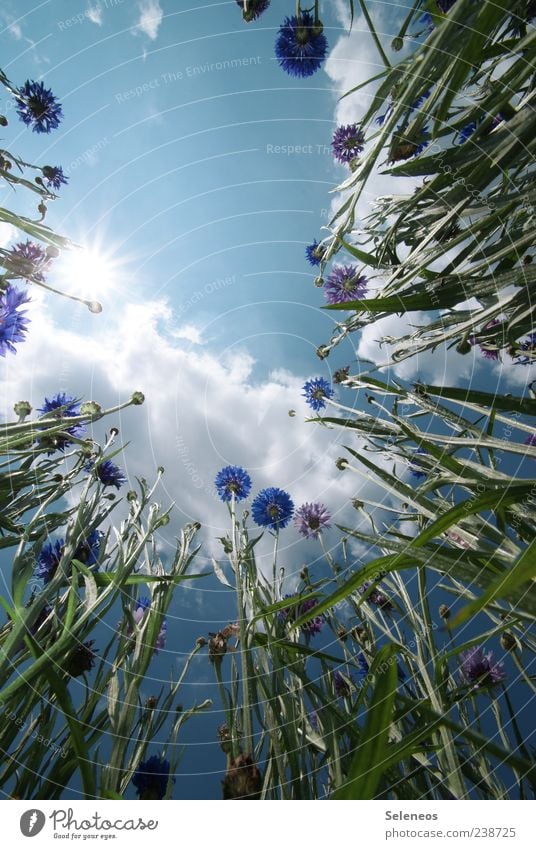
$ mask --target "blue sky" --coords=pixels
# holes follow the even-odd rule
[[[304,379],[355,361],[354,343],[360,355],[381,362],[386,358],[377,345],[380,329],[371,326],[322,364],[315,356],[317,346],[328,339],[334,318],[321,309],[323,298],[304,256],[305,245],[321,235],[337,197],[330,193],[346,173],[332,161],[329,146],[335,123],[358,120],[370,90],[338,103],[338,95],[380,70],[376,55],[359,17],[347,36],[344,0],[323,4],[322,18],[332,53],[321,72],[307,80],[295,80],[282,72],[272,54],[277,27],[294,4],[276,0],[257,24],[244,25],[235,2],[205,3],[164,0],[11,0],[0,11],[3,69],[15,84],[41,76],[63,103],[65,117],[59,130],[46,137],[33,134],[18,121],[9,102],[3,107],[9,121],[1,142],[28,161],[62,166],[71,179],[46,217],[50,226],[91,249],[107,273],[91,283],[58,267],[48,280],[102,301],[105,311],[97,317],[71,302],[34,294],[28,339],[16,356],[2,361],[2,409],[8,417],[14,401],[25,398],[38,408],[43,397],[61,390],[109,405],[124,401],[136,388],[146,393],[147,405],[127,411],[118,422],[122,438],[133,442],[123,461],[128,476],[151,476],[158,464],[167,468],[160,500],[176,502],[175,521],[202,520],[208,548],[225,532],[226,512],[211,493],[214,474],[226,463],[242,463],[251,471],[255,489],[272,484],[288,488],[296,502],[324,500],[338,520],[349,513],[348,501],[366,491],[381,502],[383,493],[334,469],[346,435],[304,423],[308,411],[300,395]],[[521,391],[529,372],[517,366],[484,363],[476,351],[465,357],[440,351],[397,368],[399,376],[449,383],[476,381],[493,389],[504,376],[512,391]],[[189,639],[221,627],[219,585],[196,591],[173,612],[170,636],[180,627],[182,651]],[[282,553],[292,575],[317,549],[299,544],[291,530],[282,540]],[[381,31],[390,39],[405,3],[374,4]],[[8,189],[1,201],[33,215],[26,198]],[[364,215],[373,196],[393,187],[387,178],[378,177],[360,209]],[[387,334],[406,323],[390,318],[381,329]],[[164,679],[169,658],[162,655],[157,666]],[[206,726],[189,729],[206,740]],[[14,235],[4,228],[0,236],[6,244]],[[212,678],[207,668],[197,680]],[[217,794],[217,776],[209,792]]]

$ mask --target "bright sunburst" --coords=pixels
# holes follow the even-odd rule
[[[65,291],[89,300],[100,300],[114,289],[118,281],[118,261],[109,254],[95,246],[83,246],[63,252],[56,262],[56,279],[61,282],[61,288]]]

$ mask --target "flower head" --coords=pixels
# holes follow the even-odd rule
[[[418,479],[425,478],[427,475],[427,471],[423,464],[418,455],[427,455],[426,451],[420,448],[415,451],[409,467],[412,476]]]
[[[252,515],[254,520],[257,525],[276,531],[286,527],[292,517],[294,509],[294,505],[288,493],[281,489],[276,487],[269,487],[260,491],[252,502]]]
[[[358,124],[352,124],[340,126],[335,130],[332,141],[332,150],[334,158],[343,164],[351,164],[363,150],[365,138],[363,133]]]
[[[48,133],[53,129],[57,128],[63,116],[61,103],[57,100],[52,91],[46,88],[43,83],[28,80],[18,91],[16,109],[20,119],[28,126],[32,125],[32,130],[37,133]]]
[[[524,440],[524,444],[525,444],[531,447],[536,447],[536,431],[535,433],[531,434]]]
[[[495,361],[499,360],[499,350],[493,342],[485,342],[479,345],[480,350],[485,359]],[[504,323],[498,319],[493,319],[484,326],[483,331],[490,330],[495,327],[499,326]],[[477,343],[477,338],[471,334],[467,340],[472,347]]]
[[[127,480],[121,469],[110,460],[106,460],[96,464],[89,463],[91,464],[86,465],[86,470],[94,470],[98,478],[103,485],[104,486],[113,486],[119,489]]]
[[[518,345],[519,350],[513,359],[516,364],[528,365],[534,362],[536,355],[536,333],[530,333],[526,339]]]
[[[262,775],[260,771],[254,762],[250,754],[240,753],[235,758],[231,758],[225,777],[222,783],[222,792],[224,800],[231,799],[259,799],[261,794],[263,782]]]
[[[96,649],[93,648],[95,640],[90,640],[78,645],[75,649],[71,651],[67,658],[65,666],[65,671],[72,677],[78,677],[87,672],[91,671],[95,663]]]
[[[63,539],[59,539],[54,542],[49,542],[44,544],[38,557],[35,572],[36,577],[42,579],[46,585],[51,581],[55,574],[63,554],[65,544]]]
[[[318,538],[322,532],[324,528],[329,528],[331,516],[323,504],[317,503],[305,503],[296,510],[294,517],[294,524],[299,533],[308,538]]]
[[[54,188],[55,190],[59,190],[62,184],[66,185],[69,178],[64,175],[62,167],[60,166],[53,167],[49,166],[45,166],[42,170],[43,176],[45,179],[49,188]]]
[[[47,269],[50,262],[50,258],[45,249],[37,243],[27,240],[25,243],[21,242],[9,251],[4,260],[9,272],[19,277],[27,279],[31,278],[41,282],[46,278],[44,273]]]
[[[359,273],[357,267],[352,265],[335,265],[327,279],[324,289],[325,297],[329,304],[334,304],[353,301],[363,298],[366,293],[367,287],[367,278]]]
[[[236,0],[237,4],[242,8],[244,22],[245,21],[249,23],[260,17],[267,9],[270,5],[270,0]]]
[[[319,266],[324,258],[326,252],[326,248],[318,243],[316,238],[311,244],[307,246],[305,251],[306,257],[309,263],[313,266]]]
[[[234,466],[228,466],[219,471],[215,480],[215,484],[219,497],[223,502],[227,502],[231,501],[233,494],[236,502],[248,497],[252,484],[250,476],[242,467]]]
[[[362,595],[367,594],[367,601],[384,610],[389,610],[393,609],[393,605],[389,598],[385,594],[379,586],[375,587],[369,592],[370,582],[366,582],[358,588],[358,592]]]
[[[25,310],[20,309],[24,304],[28,303],[30,299],[26,293],[18,290],[8,283],[6,288],[0,292],[0,356],[5,357],[7,352],[16,353],[15,343],[24,341],[29,321],[25,315]]]
[[[313,599],[307,599],[292,607],[286,608],[280,611],[279,618],[284,622],[293,622],[316,607],[318,603]],[[302,633],[307,637],[313,636],[321,631],[325,623],[325,618],[323,614],[319,614],[304,622],[301,626]],[[291,595],[287,594],[284,598],[299,598],[298,594]]]
[[[343,676],[337,669],[333,674],[333,683],[335,692],[338,697],[345,698],[349,696],[351,691],[351,679],[347,675]]]
[[[74,554],[74,558],[89,567],[96,565],[98,562],[100,554],[101,543],[104,536],[103,532],[96,530],[92,530],[86,539],[79,544]]]
[[[479,687],[490,687],[499,683],[504,680],[505,676],[504,667],[502,663],[493,663],[493,651],[486,652],[480,647],[474,647],[460,654],[461,659],[460,670],[463,679],[468,683],[474,684]]]
[[[281,67],[290,75],[303,78],[311,76],[319,69],[328,49],[327,40],[323,33],[321,22],[315,22],[309,11],[303,11],[300,16],[287,17],[280,28],[275,45],[275,52]]]
[[[474,133],[476,131],[477,125],[476,121],[471,121],[460,129],[457,135],[457,144],[464,144]]]
[[[132,778],[132,782],[135,786],[138,797],[142,800],[156,800],[163,799],[166,793],[169,780],[170,766],[169,761],[156,755],[152,755],[147,761],[140,762]],[[172,782],[176,780],[173,777]]]
[[[303,397],[305,397],[307,403],[315,412],[326,407],[326,399],[330,399],[334,394],[330,384],[326,379],[320,377],[309,379],[303,386]]]
[[[73,397],[61,392],[49,399],[45,397],[43,405],[38,411],[50,418],[56,418],[58,422],[80,415],[80,408],[78,402]],[[66,433],[79,439],[85,431],[85,426],[80,423],[76,424],[64,427],[64,434],[56,434],[46,438],[46,443],[51,445],[51,450],[47,453],[52,453],[56,450],[64,451],[71,442]]]

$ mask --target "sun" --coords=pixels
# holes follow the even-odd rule
[[[111,294],[118,284],[118,262],[111,254],[104,251],[95,246],[79,246],[62,252],[55,263],[55,278],[61,285],[62,290],[69,294],[91,301],[97,301]]]

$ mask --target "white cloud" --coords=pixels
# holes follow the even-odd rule
[[[357,517],[349,501],[363,496],[364,489],[379,502],[384,496],[381,490],[349,471],[341,473],[334,464],[349,436],[341,429],[330,429],[304,421],[311,414],[300,394],[304,376],[276,371],[261,383],[253,379],[254,360],[247,351],[234,352],[232,357],[222,358],[208,350],[181,346],[173,337],[174,313],[164,301],[146,302],[143,306],[127,305],[114,316],[108,313],[92,317],[84,313],[74,318],[72,329],[53,321],[48,310],[57,310],[57,301],[31,305],[28,339],[18,346],[18,354],[3,361],[2,411],[11,420],[13,403],[26,399],[36,408],[40,407],[44,397],[63,391],[110,406],[125,400],[138,388],[146,395],[146,404],[107,419],[96,426],[95,437],[112,426],[119,426],[122,439],[132,443],[120,460],[133,484],[136,475],[151,479],[160,464],[166,469],[159,498],[161,503],[176,502],[174,528],[191,520],[201,521],[209,547],[227,531],[227,511],[212,493],[215,473],[226,464],[244,465],[252,476],[255,491],[271,485],[288,489],[297,506],[306,501],[321,501],[328,506],[336,522],[356,525]],[[304,559],[294,528],[284,532],[281,544],[281,562],[291,570],[300,567]],[[313,558],[319,555],[318,545],[308,542]],[[86,327],[87,336],[80,336],[81,325]],[[297,412],[289,419],[289,408]],[[333,530],[333,544],[339,537]]]
[[[202,329],[193,324],[186,324],[175,330],[172,334],[174,338],[188,341],[196,345],[200,345],[204,344]]]
[[[140,31],[149,37],[149,39],[154,40],[157,38],[158,32],[164,16],[163,10],[160,4],[159,0],[140,0],[138,7],[140,14],[139,19],[133,31]]]
[[[95,24],[101,27],[103,21],[102,14],[102,8],[98,2],[96,6],[91,6],[87,9],[86,14],[89,20]]]

